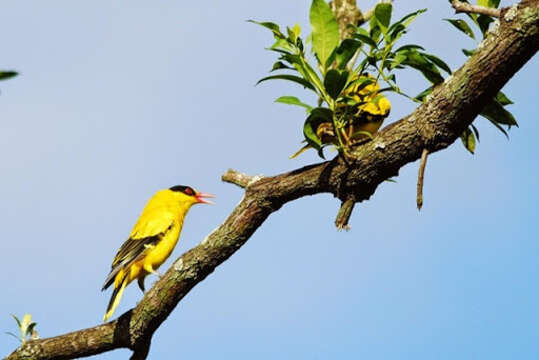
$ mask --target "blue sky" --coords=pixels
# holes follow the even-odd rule
[[[269,70],[276,56],[264,50],[272,41],[268,32],[244,20],[272,20],[287,26],[299,21],[308,32],[308,1],[151,2],[139,1],[18,1],[1,1],[0,30],[3,35],[0,68],[19,70],[20,77],[0,83],[0,199],[1,252],[5,255],[1,264],[0,331],[17,331],[9,314],[32,313],[42,338],[99,324],[111,293],[99,291],[115,253],[129,233],[146,200],[158,189],[182,183],[217,195],[217,206],[196,206],[189,215],[179,244],[170,261],[198,243],[228,215],[242,195],[241,190],[219,180],[228,167],[254,174],[276,174],[318,161],[314,152],[289,160],[301,140],[302,110],[272,103],[280,95],[296,95],[308,100],[300,88],[284,83],[253,84]],[[459,143],[430,157],[426,175],[424,207],[420,214],[415,207],[416,162],[402,169],[396,183],[383,183],[370,201],[357,205],[350,232],[336,232],[332,222],[340,204],[328,194],[296,200],[272,215],[243,248],[188,294],[154,337],[150,358],[245,359],[347,359],[356,358],[381,359],[535,359],[539,357],[539,292],[537,288],[539,248],[536,229],[539,210],[537,155],[538,109],[535,100],[538,62],[534,58],[510,82],[504,90],[517,104],[510,107],[521,127],[512,129],[510,142],[483,119],[476,120],[482,139],[473,157]],[[476,45],[440,19],[454,15],[446,1],[397,1],[396,17],[426,6],[430,10],[420,18],[405,39],[441,56],[455,69],[466,60],[459,49]],[[402,88],[414,94],[427,87],[423,79],[411,73],[399,78]],[[391,122],[410,112],[415,106],[403,98],[392,97]],[[115,315],[133,307],[141,296],[138,287],[129,287]],[[15,339],[0,335],[0,349],[5,355],[17,346]],[[95,358],[126,359],[130,351],[118,350]],[[374,1],[359,2],[368,8]]]

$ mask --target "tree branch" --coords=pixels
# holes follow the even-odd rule
[[[230,168],[226,173],[222,175],[221,179],[222,181],[234,184],[242,188],[246,188],[249,185],[256,181],[260,180],[263,176],[250,176],[246,174],[238,172]]]
[[[351,195],[348,199],[342,202],[341,207],[336,217],[335,224],[338,230],[350,230],[349,220],[353,211],[356,201],[355,196]]]
[[[421,157],[418,175],[417,188],[417,193],[416,202],[418,210],[422,210],[421,209],[423,205],[423,192],[424,176],[428,155],[428,150],[424,148]]]
[[[456,72],[443,83],[436,87],[425,103],[408,116],[386,127],[370,141],[354,150],[355,162],[348,165],[338,157],[332,160],[308,166],[280,175],[262,178],[254,182],[238,181],[242,185],[248,184],[243,198],[226,220],[197,246],[180,256],[167,272],[144,296],[135,308],[122,315],[117,320],[98,326],[55,337],[29,341],[8,356],[8,360],[23,359],[69,359],[97,354],[118,348],[129,348],[141,354],[140,349],[145,349],[156,330],[186,294],[197,284],[202,281],[242,246],[262,224],[271,213],[277,211],[284,204],[304,196],[322,193],[330,193],[344,201],[352,193],[357,201],[367,200],[385,179],[396,175],[402,166],[418,159],[426,148],[430,153],[441,150],[452,144],[486,104],[521,67],[537,52],[539,45],[539,2],[535,0],[524,0],[516,7],[502,11],[499,27],[495,27],[476,53]]]
[[[487,7],[478,5],[474,5],[456,0],[453,0],[451,3],[452,7],[454,8],[456,13],[472,13],[484,15],[499,18],[501,13],[500,9]]]

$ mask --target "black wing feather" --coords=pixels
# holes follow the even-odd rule
[[[122,268],[126,268],[136,261],[143,252],[150,246],[155,246],[161,239],[164,233],[161,233],[156,235],[144,238],[134,239],[130,238],[122,245],[113,261],[109,275],[108,275],[102,288],[102,291],[108,288],[114,281],[117,274]]]

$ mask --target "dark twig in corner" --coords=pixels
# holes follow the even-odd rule
[[[498,18],[501,13],[500,9],[486,7],[478,5],[474,5],[456,0],[453,0],[451,4],[454,9],[455,9],[456,13],[471,13],[485,15]]]
[[[428,155],[429,153],[427,149],[423,149],[422,155],[421,157],[418,176],[417,187],[417,207],[420,211],[423,205],[423,192],[424,176]]]

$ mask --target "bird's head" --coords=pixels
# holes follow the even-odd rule
[[[197,191],[191,187],[182,185],[177,185],[170,188],[169,189],[173,194],[175,198],[184,203],[191,205],[200,203],[209,204],[213,204],[213,202],[205,199],[210,198],[214,198],[214,196],[210,194]]]

